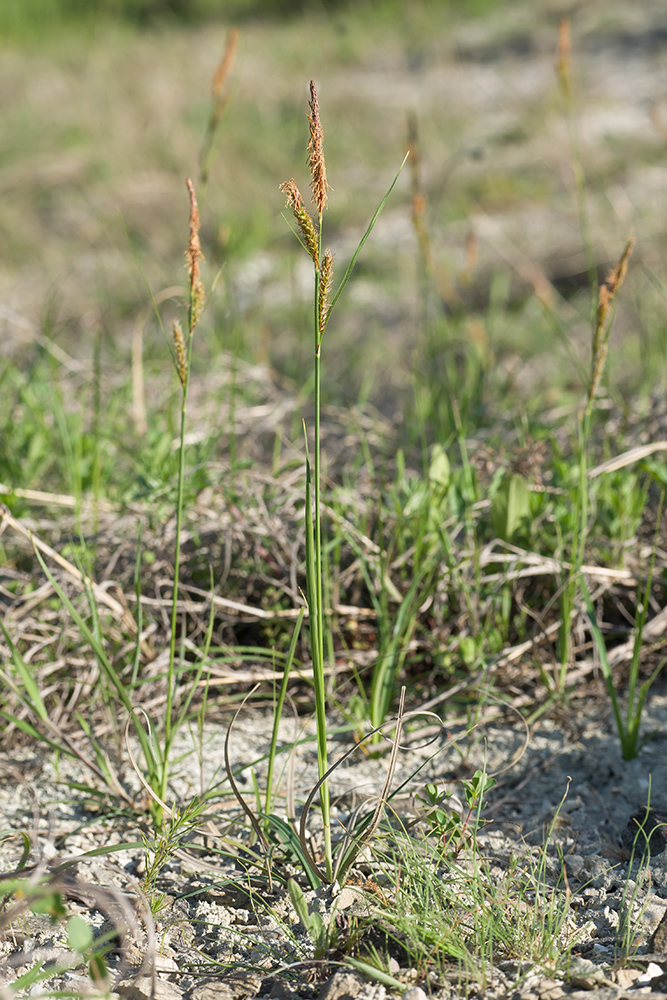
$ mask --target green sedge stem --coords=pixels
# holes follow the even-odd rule
[[[318,219],[318,265],[315,269],[314,298],[315,393],[314,438],[314,513],[315,608],[311,607],[311,635],[318,752],[318,774],[321,779],[327,771],[326,712],[324,669],[324,622],[322,560],[321,495],[321,448],[320,444],[321,386],[321,362],[320,271],[322,259],[322,212]],[[329,787],[325,780],[320,788],[320,796],[324,834],[324,844],[326,871],[328,878],[333,877]],[[315,613],[316,629],[312,630],[313,609]]]
[[[166,794],[169,774],[169,754],[173,737],[172,717],[175,688],[175,669],[178,597],[180,569],[180,546],[182,527],[184,500],[185,466],[185,434],[188,392],[192,355],[192,348],[195,323],[195,312],[194,289],[191,287],[188,317],[189,330],[186,373],[182,385],[181,413],[179,445],[179,455],[174,566],[174,577],[170,629],[170,644],[167,680],[167,703],[166,708],[164,753],[160,786],[160,797],[164,800]]]

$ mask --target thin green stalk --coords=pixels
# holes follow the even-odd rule
[[[174,564],[174,577],[170,629],[169,662],[167,676],[167,696],[164,751],[159,794],[163,802],[167,791],[169,772],[169,755],[176,727],[172,717],[175,692],[175,669],[177,626],[177,607],[178,601],[185,478],[185,432],[187,412],[187,403],[194,332],[204,306],[205,295],[199,274],[199,262],[203,257],[199,236],[200,220],[196,197],[192,183],[188,178],[187,183],[190,199],[190,235],[186,253],[189,277],[188,334],[187,349],[179,323],[174,324],[175,361],[181,387],[181,402],[178,475]]]
[[[178,484],[176,508],[176,527],[174,563],[173,567],[174,577],[170,626],[170,645],[167,681],[167,700],[165,726],[165,751],[167,756],[172,737],[172,713],[174,693],[174,681],[177,626],[177,608],[179,585],[180,561],[180,543],[182,526],[185,470],[185,432],[187,408],[187,389],[189,378],[186,378],[182,391],[180,422]],[[160,797],[164,798],[167,782],[167,768],[165,767],[161,787]],[[190,335],[190,346],[192,342],[192,335]]]
[[[296,648],[306,610],[302,607],[299,612],[292,638],[275,707],[273,729],[268,759],[265,800],[265,810],[267,814],[271,812],[273,796],[273,775],[277,744],[279,724],[286,695],[289,678],[296,651]]]

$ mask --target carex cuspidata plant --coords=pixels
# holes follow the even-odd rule
[[[580,419],[578,478],[572,522],[572,536],[569,577],[565,584],[561,601],[560,665],[558,680],[558,689],[561,694],[565,691],[570,653],[570,621],[577,597],[582,565],[584,561],[589,515],[588,448],[596,400],[608,353],[609,338],[613,319],[616,296],[626,276],[629,259],[635,243],[634,238],[629,238],[616,266],[610,270],[604,282],[599,286],[597,304],[593,321],[591,351],[591,364],[585,403]]]
[[[599,287],[592,235],[586,200],[586,179],[578,137],[572,69],[570,20],[566,18],[560,22],[558,40],[556,70],[567,122],[575,193],[583,246],[591,291],[592,343],[590,372],[585,403],[579,425],[579,456],[577,484],[571,524],[570,570],[562,589],[561,608],[561,629],[559,639],[559,666],[557,682],[558,693],[562,695],[566,688],[568,668],[571,657],[571,617],[577,600],[580,572],[584,559],[589,511],[587,452],[596,400],[607,357],[610,331],[613,319],[615,298],[626,276],[628,263],[635,242],[634,238],[629,238],[616,267],[612,269]]]
[[[337,290],[333,295],[334,260],[332,250],[323,247],[323,221],[329,189],[324,151],[324,139],[316,84],[311,80],[309,104],[309,163],[314,215],[309,211],[294,178],[284,182],[281,187],[296,222],[298,238],[313,262],[314,275],[313,322],[314,348],[314,441],[312,466],[306,436],[306,478],[305,511],[307,602],[308,609],[317,737],[318,770],[320,781],[320,801],[322,813],[326,875],[330,880],[333,871],[329,792],[327,774],[326,706],[324,664],[324,631],[326,627],[322,551],[321,426],[321,352],[324,335],[334,308],[350,276],[360,253],[398,179],[399,170],[379,205],[355,251]]]
[[[163,802],[166,795],[169,776],[169,759],[172,743],[196,687],[198,675],[190,688],[190,695],[176,717],[174,710],[174,701],[176,688],[176,654],[178,619],[178,602],[182,530],[184,506],[187,404],[191,367],[194,333],[203,311],[205,303],[205,291],[200,275],[200,262],[204,259],[199,235],[200,219],[196,195],[192,181],[188,178],[186,182],[190,199],[189,238],[185,253],[188,276],[187,329],[185,334],[179,321],[173,321],[174,361],[181,389],[180,428],[178,455],[178,469],[174,563],[173,568],[174,576],[172,594],[170,625],[170,642],[167,681],[167,698],[164,741],[160,771],[159,787],[155,791]],[[202,672],[204,660],[200,657],[197,674]]]

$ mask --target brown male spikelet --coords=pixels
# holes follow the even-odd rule
[[[627,273],[628,262],[635,244],[635,238],[631,237],[627,242],[618,264],[609,273],[605,281],[599,288],[598,301],[592,347],[592,371],[588,397],[590,403],[595,397],[606,359],[611,322],[610,314],[616,295],[622,284]]]
[[[421,163],[418,139],[418,122],[415,114],[411,112],[408,116],[408,130],[407,147],[409,154],[409,163],[411,182],[411,209],[412,223],[417,241],[422,267],[426,275],[432,274],[433,269],[430,239],[425,223],[426,205],[421,176]]]
[[[204,259],[199,237],[200,219],[194,186],[191,180],[187,177],[186,182],[190,198],[190,218],[189,222],[190,232],[188,244],[185,254],[187,267],[190,280],[190,331],[194,329],[201,315],[205,300],[205,292],[200,277],[199,262]]]
[[[560,23],[558,37],[557,59],[556,68],[561,90],[566,101],[571,104],[572,97],[571,76],[571,37],[570,22],[569,18],[564,18]]]
[[[303,198],[293,178],[280,185],[280,191],[286,195],[287,204],[292,210],[299,228],[304,244],[316,267],[319,267],[318,250],[318,238],[313,221],[305,206]]]
[[[212,83],[212,97],[214,102],[219,103],[222,101],[226,81],[233,66],[239,34],[238,29],[232,28],[229,32],[224,52],[221,60],[214,75]]]
[[[319,294],[318,303],[319,325],[319,333],[323,335],[326,325],[330,307],[330,295],[333,277],[333,255],[328,247],[324,254],[320,270]]]
[[[313,195],[313,202],[317,209],[320,217],[327,204],[329,186],[327,181],[325,160],[323,150],[323,131],[321,127],[318,97],[314,81],[310,80],[310,105],[311,113],[308,117],[310,128],[310,140],[308,145],[311,176],[311,183]]]
[[[176,357],[176,365],[179,379],[183,388],[185,388],[187,383],[187,357],[183,332],[180,323],[176,320],[173,324],[173,335]]]

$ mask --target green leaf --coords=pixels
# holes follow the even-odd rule
[[[490,514],[491,522],[495,532],[502,540],[510,542],[516,536],[530,516],[530,493],[525,479],[516,472],[505,477],[492,503]]]
[[[108,968],[105,960],[102,955],[94,955],[91,959],[88,967],[90,979],[98,984],[106,985],[109,977]]]
[[[69,920],[67,926],[67,938],[69,947],[78,952],[83,954],[91,948],[93,944],[93,931],[89,924],[80,916],[74,915]]]
[[[303,891],[295,880],[290,878],[288,882],[288,889],[291,901],[295,911],[300,921],[304,928],[308,929],[310,925],[309,912]]]
[[[405,985],[395,978],[367,963],[360,960],[348,957],[346,963],[351,967],[356,969],[368,978],[400,991],[404,991]]]
[[[63,919],[67,916],[67,912],[60,894],[56,892],[46,892],[30,904],[30,910],[35,914],[44,914],[50,916],[54,922],[59,919]]]
[[[305,856],[298,837],[290,825],[280,817],[273,814],[263,814],[263,818],[267,821],[273,832],[285,847],[299,862],[311,888],[315,889],[321,886],[322,882],[312,870]]]
[[[435,444],[432,449],[428,475],[431,485],[445,491],[449,485],[451,474],[451,467],[445,450],[441,444]]]
[[[398,180],[409,154],[407,153],[391,184],[375,212],[363,236],[356,249],[340,284],[331,302],[327,318],[327,324],[335,306],[347,283],[351,275],[357,260],[365,243],[370,235],[386,203]]]
[[[1,621],[0,626],[11,653],[13,663],[20,677],[31,707],[43,721],[48,718],[48,713],[42,699],[38,688],[32,676],[31,671],[11,639],[3,623]]]

